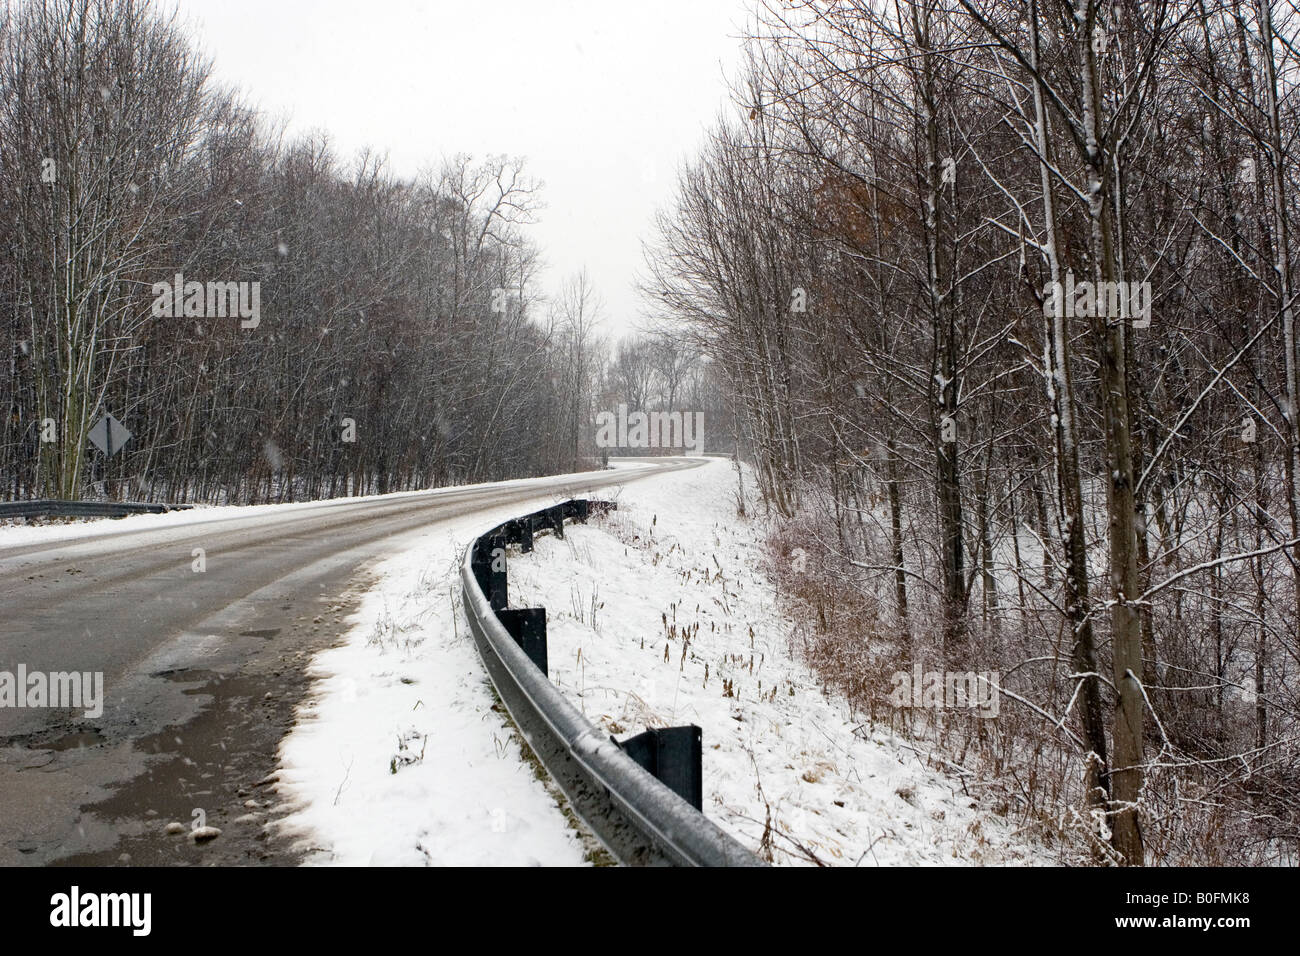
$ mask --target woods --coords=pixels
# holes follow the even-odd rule
[[[1139,864],[1294,862],[1297,843],[1296,667],[1300,624],[1300,524],[1292,219],[1296,214],[1296,10],[1289,4],[1222,2],[1112,4],[1089,0],[901,0],[891,3],[769,1],[753,21],[731,113],[720,117],[702,154],[682,171],[676,203],[661,216],[646,261],[662,312],[684,326],[725,374],[774,517],[772,563],[803,619],[808,658],[866,714],[931,738],[993,780],[1010,813],[1077,844],[1092,861]],[[1013,699],[996,722],[886,707],[888,675],[923,661],[936,668],[996,670]],[[790,559],[795,547],[809,554],[805,574]]]
[[[572,470],[591,454],[591,439],[578,449],[575,410],[589,409],[596,371],[591,306],[543,302],[537,280],[540,258],[527,230],[541,204],[540,188],[518,159],[457,155],[411,179],[395,176],[376,152],[340,158],[325,132],[293,138],[212,80],[212,70],[175,20],[135,0],[50,0],[0,9],[0,336],[5,417],[0,429],[0,465],[5,497],[104,497],[221,503],[279,501],[399,490]],[[91,425],[110,412],[134,434],[121,453],[107,459],[86,441]],[[181,282],[174,310],[155,310],[159,283]],[[222,296],[229,289],[246,308],[256,296],[258,320],[238,317]]]

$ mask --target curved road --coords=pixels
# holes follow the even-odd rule
[[[0,865],[42,864],[295,863],[297,856],[266,827],[229,827],[241,815],[275,811],[271,784],[278,745],[310,683],[303,670],[314,652],[337,642],[346,630],[343,619],[367,584],[366,564],[394,552],[411,530],[517,502],[547,503],[663,471],[696,466],[697,460],[669,458],[582,476],[509,482],[363,500],[341,499],[250,516],[220,517],[174,525],[0,549],[0,672],[103,672],[103,716],[87,719],[81,710],[0,707]],[[207,847],[163,833],[168,820],[190,826],[197,806],[224,835]],[[204,549],[207,568],[202,574],[192,568],[194,548]]]

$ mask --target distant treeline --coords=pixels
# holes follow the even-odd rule
[[[517,159],[455,157],[413,179],[395,178],[373,152],[342,162],[323,133],[293,140],[211,79],[210,67],[179,26],[148,3],[120,0],[37,0],[0,7],[0,400],[0,496],[99,496],[246,502],[395,490],[568,470],[592,459],[590,411],[602,353],[592,327],[596,300],[586,279],[578,275],[545,307],[536,288],[540,258],[524,234],[538,203],[537,188]],[[107,413],[133,434],[123,451],[108,459],[88,441],[88,432]],[[158,284],[176,282],[182,276],[175,308],[159,308]]]

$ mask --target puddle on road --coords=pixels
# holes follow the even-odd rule
[[[283,628],[266,628],[268,629],[249,630],[240,632],[239,636],[258,637],[270,639],[278,635]]]
[[[80,806],[80,817],[99,822],[93,848],[51,858],[50,865],[296,865],[301,855],[294,837],[277,833],[273,823],[286,811],[276,794],[279,743],[296,719],[296,709],[313,683],[305,672],[314,654],[343,640],[361,595],[374,583],[368,574],[358,574],[343,595],[336,598],[337,612],[320,630],[287,632],[275,627],[245,630],[238,636],[267,639],[287,634],[262,654],[254,653],[235,674],[187,667],[158,670],[149,676],[188,686],[182,692],[207,698],[195,717],[132,741],[135,752],[149,755],[144,771],[114,788],[111,796]],[[187,836],[192,822],[199,818],[223,831],[214,841],[197,844]],[[168,823],[181,823],[185,831],[168,834]]]
[[[46,749],[56,751],[64,751],[89,748],[104,743],[104,736],[98,731],[92,728],[87,730],[64,735],[48,742],[32,744],[33,749]]]

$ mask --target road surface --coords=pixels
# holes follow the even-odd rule
[[[88,720],[81,711],[0,707],[0,865],[230,863],[293,864],[298,857],[267,828],[243,827],[204,847],[164,834],[168,821],[191,825],[196,807],[218,828],[242,813],[273,811],[276,749],[309,685],[304,669],[315,652],[337,642],[346,631],[343,621],[369,582],[366,565],[397,550],[411,530],[515,502],[544,500],[538,505],[699,462],[672,457],[591,475],[435,491],[358,501],[344,499],[252,516],[218,517],[178,525],[0,549],[0,672],[103,672],[103,716]],[[195,572],[193,549],[202,547],[207,570]]]

